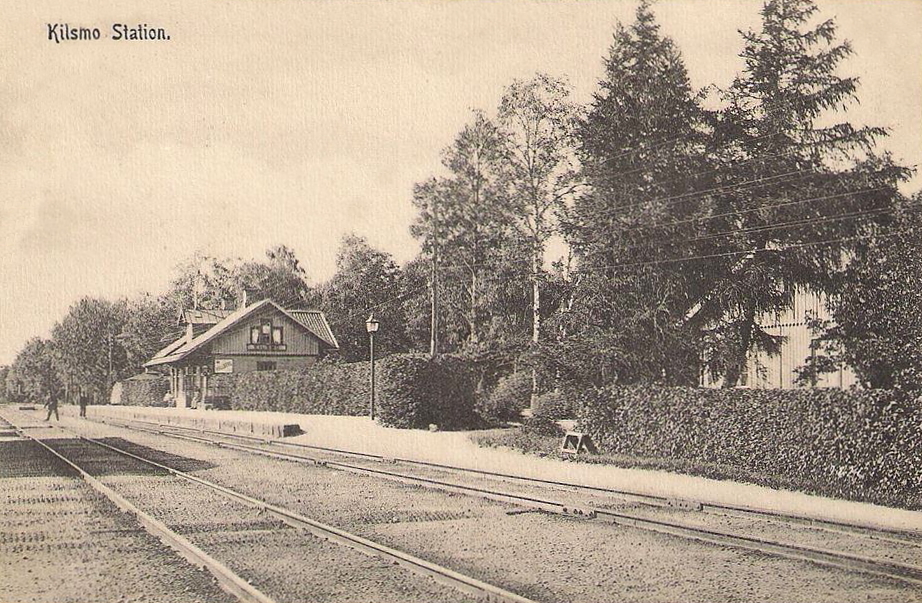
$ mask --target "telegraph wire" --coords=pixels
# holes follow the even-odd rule
[[[771,223],[755,227],[758,231],[762,232],[798,226],[805,226],[839,220],[850,220],[872,214],[896,212],[892,207],[876,209],[829,216],[823,216],[791,222]],[[740,233],[747,234],[747,229],[738,229],[697,237],[669,241],[673,246],[710,238],[725,237],[728,241],[732,235]],[[483,263],[441,265],[440,270],[466,269],[494,267],[493,264]],[[530,264],[530,259],[507,260],[508,264]],[[907,204],[901,209],[914,210],[919,209],[921,204]],[[692,256],[686,259],[703,259],[720,256],[711,254],[703,256]],[[625,248],[625,251],[640,250],[639,246]],[[890,236],[884,233],[877,235],[868,235],[868,237],[879,236]],[[844,237],[842,241],[852,240],[852,237]],[[612,265],[598,266],[604,268],[614,267]]]

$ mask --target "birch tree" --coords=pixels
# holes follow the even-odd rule
[[[507,87],[499,105],[498,122],[504,146],[504,174],[511,199],[511,222],[528,244],[532,303],[531,314],[531,341],[536,345],[540,342],[541,334],[543,260],[548,239],[557,232],[556,214],[576,188],[576,163],[574,149],[576,106],[570,102],[568,87],[562,80],[540,73],[528,80],[516,80]],[[533,371],[533,401],[538,389],[537,371]]]

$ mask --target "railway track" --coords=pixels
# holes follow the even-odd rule
[[[108,420],[97,421],[129,429],[139,429],[133,424],[146,426],[163,435],[195,434],[214,437],[214,441],[206,439],[206,443],[215,443],[221,439],[234,440],[281,448],[306,450],[317,453],[377,462],[387,464],[396,464],[461,474],[467,474],[502,481],[526,484],[596,496],[607,496],[652,507],[696,510],[705,513],[734,516],[753,519],[768,519],[803,525],[824,531],[862,535],[873,534],[874,539],[922,546],[922,537],[898,531],[820,519],[803,515],[785,514],[770,510],[740,506],[658,496],[629,490],[608,488],[463,467],[397,457],[392,457],[286,441],[281,439],[259,437],[134,420],[128,423]]]
[[[922,567],[914,560],[922,558],[922,541],[907,534],[877,530],[846,524],[820,521],[739,507],[697,504],[692,501],[677,501],[625,492],[492,472],[474,470],[407,459],[395,459],[349,451],[311,446],[274,440],[139,422],[131,424],[108,420],[111,425],[298,463],[306,463],[398,482],[516,505],[525,509],[561,514],[598,522],[629,526],[681,538],[740,549],[894,579],[916,586],[922,585]],[[793,541],[759,536],[757,529],[731,531],[715,529],[700,517],[715,515],[744,518],[749,525],[757,522],[789,525],[794,528],[833,535],[853,549],[863,550],[866,544],[880,549],[882,543],[904,549],[904,560],[888,559],[816,545]],[[549,488],[568,492],[618,498],[639,505],[632,511],[550,498],[546,493]],[[528,485],[528,492],[501,490],[456,479],[448,480],[445,475],[476,477]],[[405,469],[397,472],[389,467],[399,463]],[[417,468],[415,474],[405,467]]]
[[[9,422],[0,420],[0,574],[0,601],[125,601],[156,600],[165,603],[183,603],[193,591],[202,603],[225,603],[233,599],[213,582],[210,575],[188,564],[139,525],[133,516],[122,512],[106,497],[90,486],[72,466],[32,439],[21,436]],[[117,572],[110,571],[112,559],[118,559],[120,566]]]
[[[240,544],[256,544],[246,536],[247,531],[257,535],[261,546],[277,541],[278,546],[268,550],[270,558],[289,557],[298,540],[329,541],[383,561],[380,571],[393,572],[396,565],[433,580],[440,585],[463,593],[462,599],[497,601],[513,603],[533,603],[528,598],[445,567],[315,520],[301,514],[153,460],[146,455],[59,427],[74,438],[36,437],[0,416],[0,432],[13,430],[21,437],[34,442],[77,474],[94,489],[124,511],[135,516],[140,524],[196,566],[206,568],[225,590],[242,601],[268,603],[283,599],[302,599],[305,593],[286,592],[282,597],[275,596],[272,587],[279,580],[260,579],[258,562],[250,563],[249,579],[205,549],[229,550],[226,542],[211,547],[194,543],[188,523],[184,524],[152,499],[160,495],[175,503],[181,498],[184,504],[191,501],[201,514],[219,520],[221,525],[233,524],[236,532],[233,548],[237,565],[247,566],[239,557]],[[215,495],[252,511],[247,518],[237,507],[230,512],[215,501]],[[416,598],[422,601],[434,600],[436,594],[423,589]],[[208,543],[212,529],[191,530]],[[204,496],[191,494],[187,488],[191,485],[207,492]],[[125,475],[148,477],[147,483],[140,484]],[[397,578],[395,589],[405,588],[405,578]],[[440,600],[453,600],[457,597],[440,592]],[[101,475],[118,475],[105,484]],[[372,600],[381,594],[368,593],[363,600]],[[257,588],[253,582],[264,582],[269,588]],[[300,560],[319,557],[298,554]],[[158,517],[144,506],[157,508]],[[179,490],[177,480],[185,484],[186,490]],[[138,504],[146,499],[149,505]]]

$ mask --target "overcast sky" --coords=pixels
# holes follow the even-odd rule
[[[339,237],[352,230],[406,262],[418,248],[409,234],[412,183],[439,172],[439,154],[475,108],[493,111],[505,84],[540,70],[568,78],[579,101],[587,100],[597,84],[616,20],[630,20],[636,3],[625,1],[456,0],[448,1],[175,0],[155,3],[123,1],[110,8],[79,0],[6,2],[0,36],[0,363],[8,363],[28,337],[46,334],[74,301],[85,295],[114,297],[164,289],[175,265],[198,249],[223,256],[256,257],[274,243],[292,245],[315,283],[331,275]],[[852,41],[856,52],[842,73],[862,77],[861,105],[848,113],[852,122],[885,125],[894,131],[884,146],[909,165],[922,163],[922,0],[819,0],[822,16],[837,16],[841,36]],[[654,8],[665,31],[683,51],[694,86],[726,85],[740,68],[738,29],[757,27],[760,1],[661,0]],[[47,39],[47,22],[100,28],[105,38],[112,23],[144,23],[169,30],[170,42],[52,42]],[[921,187],[917,176],[909,190]]]

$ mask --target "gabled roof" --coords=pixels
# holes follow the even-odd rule
[[[202,324],[217,324],[234,312],[234,310],[218,309],[182,309],[180,316],[180,322],[186,324],[191,324],[195,325]]]
[[[124,379],[124,381],[159,381],[163,379],[163,376],[161,375],[146,373],[140,373],[128,378]]]
[[[323,313],[318,310],[290,310],[286,313],[292,318],[303,325],[322,340],[333,348],[339,348],[338,343]]]
[[[318,311],[302,311],[312,315],[316,314],[320,316],[305,316],[303,320],[297,318],[274,302],[268,299],[264,299],[249,306],[232,311],[222,320],[203,333],[187,341],[185,335],[162,350],[143,366],[145,367],[171,363],[181,360],[196,350],[207,344],[252,314],[268,306],[272,307],[303,327],[315,336],[332,347],[339,348],[322,313]]]
[[[156,353],[152,358],[155,359],[163,357],[173,353],[177,350],[184,344],[188,341],[187,335],[184,335],[166,346]]]

